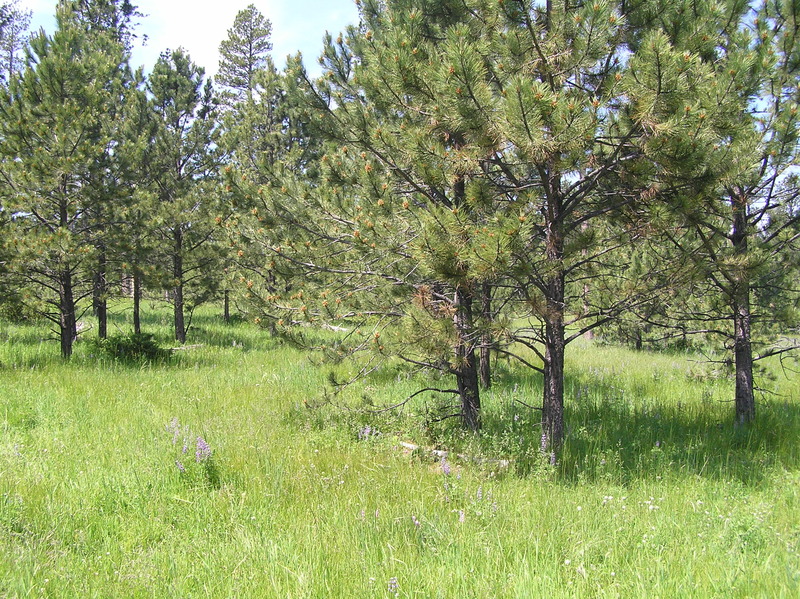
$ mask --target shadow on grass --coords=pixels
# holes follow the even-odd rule
[[[698,384],[697,399],[690,402],[658,402],[630,391],[613,378],[595,379],[589,384],[585,376],[571,374],[565,378],[567,439],[555,466],[541,452],[541,412],[536,408],[541,405],[542,382],[540,376],[520,376],[507,372],[499,374],[493,392],[485,394],[482,433],[477,439],[461,432],[457,418],[437,424],[426,431],[432,444],[467,451],[479,451],[482,456],[510,458],[517,475],[528,476],[546,472],[565,483],[593,482],[624,485],[634,480],[686,475],[737,481],[747,486],[757,485],[776,468],[793,469],[800,467],[800,450],[796,442],[800,435],[800,406],[793,402],[771,398],[759,398],[756,422],[746,426],[734,426],[733,403],[710,400]]]

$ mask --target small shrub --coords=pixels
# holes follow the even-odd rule
[[[130,333],[109,336],[105,339],[99,339],[94,341],[97,351],[115,360],[129,363],[162,362],[168,361],[171,355],[170,350],[160,347],[151,334],[143,333]]]
[[[6,292],[8,290],[0,290],[0,319],[14,323],[22,323],[42,321],[43,319],[39,313],[33,308],[25,304],[19,294]]]

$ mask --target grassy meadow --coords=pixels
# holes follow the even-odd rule
[[[692,355],[637,352],[585,342],[567,349],[567,445],[555,467],[539,454],[538,412],[541,378],[504,361],[496,364],[496,385],[484,394],[484,432],[478,437],[461,432],[453,419],[436,422],[442,406],[430,395],[420,396],[400,410],[371,415],[365,408],[399,401],[430,381],[399,366],[382,370],[329,403],[324,396],[331,367],[243,321],[225,325],[214,309],[196,315],[188,346],[175,352],[169,364],[131,366],[99,356],[87,332],[66,364],[45,327],[0,323],[0,597],[256,597],[260,598],[349,597],[553,597],[800,597],[800,376],[770,364],[769,393],[759,394],[757,421],[751,428],[733,428],[732,381]],[[143,328],[170,345],[169,312],[150,309]],[[122,304],[115,306],[109,332],[128,329],[129,310]],[[444,460],[425,451],[410,451],[401,442],[453,452]]]

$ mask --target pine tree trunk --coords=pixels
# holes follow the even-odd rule
[[[736,298],[734,309],[734,329],[735,337],[734,342],[735,364],[736,374],[735,391],[736,424],[743,424],[753,421],[755,417],[755,406],[753,378],[753,360],[751,342],[751,320],[749,298],[745,293]]]
[[[226,324],[230,322],[230,305],[229,290],[225,288],[224,293],[224,308],[223,319]]]
[[[561,266],[564,255],[564,237],[562,229],[563,215],[563,200],[560,189],[560,179],[556,175],[549,180],[548,198],[545,212],[546,224],[545,255],[551,269],[544,286],[546,309],[544,316],[545,326],[545,354],[543,367],[544,371],[542,437],[541,448],[553,456],[559,450],[565,437],[564,416],[564,379],[565,333],[564,317],[565,307],[565,277]]]
[[[543,400],[543,431],[542,448],[546,451],[558,451],[564,439],[564,367],[565,345],[564,307],[564,280],[562,275],[558,275],[549,282],[547,303],[548,307],[545,323],[545,350]]]
[[[583,304],[583,310],[584,314],[588,313],[590,310],[589,300],[590,288],[588,283],[585,283],[583,287],[583,292],[582,296]],[[590,329],[583,334],[583,338],[590,341],[594,339],[594,331]],[[589,226],[588,222],[581,223],[581,231],[584,232],[588,230]],[[584,259],[588,256],[588,250],[585,248],[581,250],[581,254]]]
[[[71,357],[73,348],[73,343],[77,336],[77,325],[75,315],[75,307],[73,294],[72,275],[70,269],[64,268],[59,276],[60,339],[62,358],[67,359]]]
[[[480,380],[482,389],[489,389],[491,386],[491,363],[490,365],[492,338],[491,334],[487,329],[492,320],[491,301],[491,294],[492,290],[490,284],[484,283],[481,288],[481,314],[484,321],[484,326],[487,328],[482,335],[481,339],[480,356]]]
[[[98,259],[98,268],[93,281],[93,310],[98,322],[98,337],[101,339],[107,339],[107,260],[105,251],[101,249]]]
[[[457,369],[456,377],[458,390],[461,401],[461,414],[463,426],[472,431],[478,431],[481,425],[480,418],[480,399],[478,367],[478,362],[476,358],[474,341],[475,327],[473,312],[474,295],[470,283],[463,281],[456,286],[455,297],[455,311],[454,319],[457,335],[457,344],[455,349]],[[453,205],[458,206],[463,205],[466,199],[466,186],[464,176],[459,174],[453,186]],[[453,143],[456,149],[461,147],[462,143],[457,136]]]
[[[456,372],[457,385],[461,402],[461,415],[463,424],[468,430],[476,431],[480,430],[480,398],[478,380],[478,370],[474,347],[470,341],[469,336],[474,329],[473,314],[472,310],[473,298],[472,293],[460,286],[456,289],[455,300],[455,321],[458,338],[456,352],[457,374]]]
[[[180,229],[176,228],[174,232],[173,261],[173,274],[174,278],[173,297],[175,340],[182,344],[186,342],[186,338],[185,321],[184,317],[183,278],[182,233]]]
[[[141,334],[141,320],[140,316],[141,304],[141,275],[137,267],[133,275],[133,316],[134,334]]]
[[[68,264],[64,264],[58,276],[59,292],[59,319],[61,354],[62,358],[67,359],[71,357],[74,342],[77,337],[77,326],[73,290],[72,273]],[[59,227],[66,231],[69,225],[69,214],[67,196],[67,180],[66,175],[62,173],[60,190],[62,197],[59,203]]]
[[[753,421],[755,417],[755,405],[753,375],[753,362],[751,338],[750,281],[747,264],[742,264],[733,286],[732,303],[734,330],[735,379],[735,422],[740,425]],[[745,258],[748,251],[748,241],[746,201],[734,202],[733,228],[731,238],[736,255]]]

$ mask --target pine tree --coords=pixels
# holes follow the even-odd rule
[[[59,0],[59,5],[68,8],[71,12],[74,18],[89,35],[97,33],[108,36],[121,42],[125,50],[129,52],[137,36],[135,32],[135,19],[143,16],[135,4],[128,0]]]
[[[156,236],[158,250],[163,260],[163,279],[173,305],[175,339],[184,344],[193,308],[210,299],[221,279],[220,252],[213,242],[214,227],[209,202],[220,158],[217,148],[218,137],[217,104],[210,81],[203,84],[204,70],[197,66],[182,49],[164,52],[152,70],[148,84],[152,110],[158,122],[145,159],[153,196],[157,203],[153,208],[153,230]]]
[[[798,215],[797,204],[800,193],[795,172],[800,128],[796,110],[800,99],[798,84],[800,46],[797,33],[800,13],[796,3],[772,2],[759,3],[729,2],[722,5],[678,3],[657,15],[667,33],[649,45],[663,47],[670,60],[683,66],[686,76],[698,82],[681,97],[668,100],[653,91],[646,109],[641,106],[639,120],[648,123],[648,153],[660,168],[660,177],[679,189],[676,193],[662,197],[681,225],[680,234],[671,236],[669,241],[695,264],[694,296],[706,298],[704,302],[690,301],[677,306],[677,316],[712,337],[722,338],[733,355],[730,360],[735,368],[735,421],[741,425],[755,418],[754,361],[795,349],[791,343],[775,344],[781,332],[774,327],[797,326],[798,318],[793,306],[797,304],[796,268]],[[653,72],[654,60],[639,64],[640,81],[650,81],[650,90],[658,90],[663,78]],[[761,355],[754,354],[756,329],[761,331]],[[692,14],[691,27],[684,16]]]
[[[141,334],[141,306],[145,286],[160,287],[157,264],[158,246],[154,229],[158,221],[153,217],[158,214],[159,205],[151,177],[154,167],[150,162],[158,158],[152,150],[159,127],[158,117],[153,111],[145,91],[136,88],[125,105],[125,113],[121,119],[122,137],[127,143],[125,150],[128,180],[132,191],[130,201],[122,206],[121,218],[114,230],[119,238],[115,246],[115,258],[124,281],[130,285],[129,289],[133,303],[132,316],[134,333]]]
[[[102,339],[107,336],[107,302],[111,288],[108,282],[109,270],[120,263],[120,248],[128,239],[117,235],[123,228],[134,196],[131,192],[136,165],[130,154],[135,142],[123,121],[128,113],[126,105],[143,84],[143,74],[132,72],[129,66],[130,49],[135,35],[133,19],[140,15],[135,6],[126,0],[73,0],[62,2],[72,21],[99,49],[105,44],[120,46],[126,51],[116,77],[117,84],[113,90],[114,96],[109,105],[108,121],[111,128],[109,134],[112,140],[95,166],[93,179],[86,185],[86,194],[93,194],[92,209],[86,216],[94,221],[90,242],[96,249],[92,296],[93,311],[98,323],[98,336]]]
[[[33,11],[20,9],[18,0],[3,4],[0,8],[0,63],[0,81],[8,82],[13,74],[19,71],[23,65],[22,52],[27,44],[28,38],[27,33]]]
[[[78,306],[80,299],[90,292],[86,266],[95,254],[90,241],[98,222],[90,216],[101,200],[91,191],[94,182],[102,175],[107,148],[114,143],[111,115],[118,95],[120,65],[124,63],[124,49],[110,39],[99,36],[87,37],[82,29],[76,26],[68,7],[61,6],[57,14],[58,28],[51,38],[42,32],[32,38],[29,65],[20,75],[15,75],[0,97],[0,136],[2,140],[2,166],[4,209],[14,215],[6,241],[12,254],[12,268],[27,284],[26,298],[57,326],[63,357],[69,358],[77,334]]]
[[[236,103],[251,97],[256,85],[256,74],[268,67],[268,54],[272,47],[270,39],[272,28],[270,21],[263,16],[254,4],[250,4],[236,15],[233,26],[228,32],[228,38],[222,41],[219,48],[220,56],[219,70],[217,76],[217,84],[231,90]]]
[[[587,296],[585,283],[589,277],[603,287],[605,258],[639,236],[634,218],[607,219],[630,205],[641,190],[634,185],[640,129],[626,118],[622,84],[628,41],[623,7],[605,3],[565,8],[533,3],[431,2],[363,2],[361,27],[328,44],[324,56],[325,76],[316,86],[307,81],[312,124],[334,145],[323,158],[324,185],[305,189],[295,182],[274,183],[256,219],[271,224],[272,267],[317,272],[325,299],[312,310],[309,296],[266,291],[261,297],[273,306],[273,315],[295,313],[279,320],[295,321],[353,314],[381,335],[370,346],[420,366],[441,369],[454,376],[465,426],[479,427],[479,399],[476,351],[490,330],[508,343],[497,350],[513,354],[544,375],[543,448],[558,448],[564,436],[563,409],[564,350],[568,342],[609,319],[643,292],[641,285],[608,306]],[[479,293],[487,283],[494,287],[506,313],[497,324],[479,316]],[[541,359],[542,367],[515,351],[513,343],[522,343]],[[522,328],[511,326],[522,317],[533,324]],[[387,323],[400,332],[392,341]],[[251,294],[256,295],[256,281],[248,280]],[[329,298],[335,294],[338,308],[332,310]],[[611,194],[612,183],[628,180]]]

